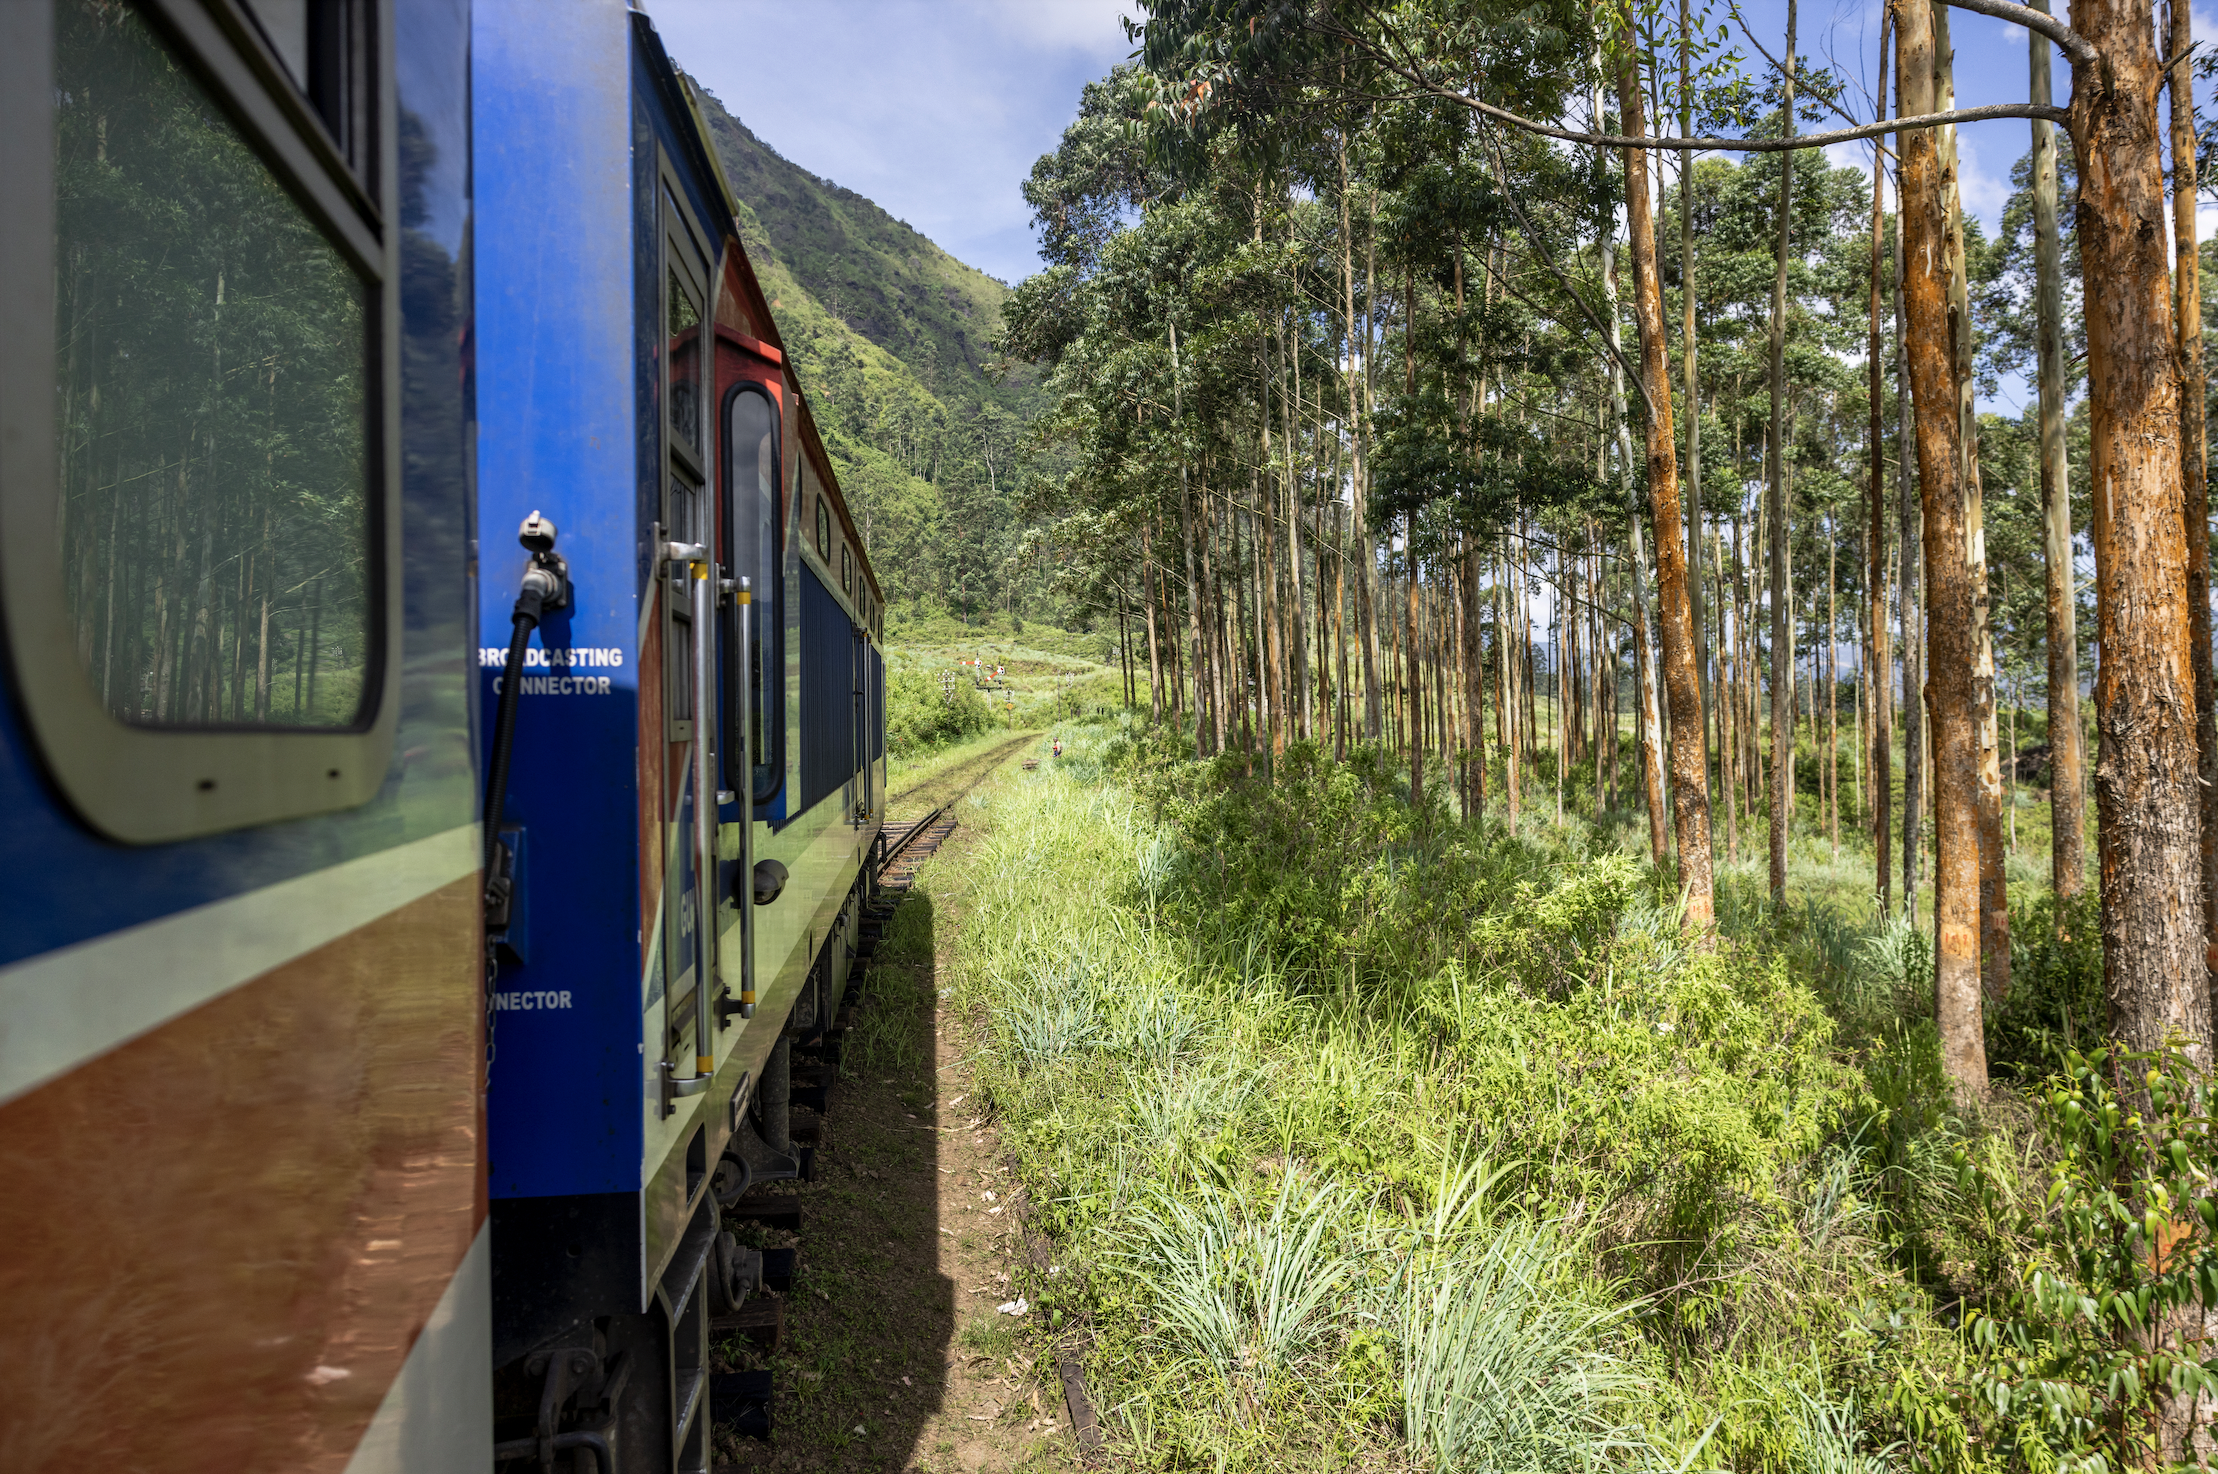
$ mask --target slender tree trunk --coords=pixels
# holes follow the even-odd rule
[[[1912,404],[1912,383],[1905,285],[1907,277],[1906,226],[1907,207],[1899,189],[1903,178],[1899,173],[1894,302],[1897,333],[1896,396],[1900,570],[1897,595],[1902,631],[1902,709],[1905,731],[1902,859],[1903,914],[1914,926],[1917,922],[1927,764],[1925,736],[1927,721],[1923,687],[1925,654],[1922,590],[1923,508],[1914,491],[1913,469],[1917,456],[1917,423]],[[1897,116],[1906,112],[1899,86],[1906,70],[1899,57],[1903,39],[1897,18]]]
[[[2193,683],[2196,701],[2203,915],[2207,962],[2218,963],[2218,712],[2214,712],[2212,629],[2210,615],[2210,531],[2205,376],[2196,217],[2197,175],[2192,62],[2183,61],[2169,68],[2167,85],[2173,173],[2174,276],[2173,309],[2177,327],[2182,476],[2186,526],[2187,594]],[[2192,44],[2189,4],[2168,0],[2165,6],[2170,30],[2167,58],[2185,58]]]
[[[1423,797],[1425,748],[1423,701],[1423,684],[1420,671],[1419,604],[1415,517],[1413,513],[1407,520],[1405,538],[1406,614],[1405,658],[1403,666],[1409,724],[1408,739],[1411,801],[1413,807],[1421,806]]]
[[[1964,549],[1973,601],[1973,688],[1978,720],[1978,806],[1980,830],[1981,982],[1989,999],[2000,1000],[2009,993],[2010,965],[1995,660],[1991,600],[1985,553],[1983,503],[1979,454],[1967,261],[1962,226],[1960,167],[1955,127],[1934,129],[1942,180],[1948,278],[1949,339],[1957,395],[1959,472],[1958,491],[1963,503]],[[1935,39],[1933,100],[1937,111],[1954,109],[1953,59],[1948,6],[1936,5],[1932,11]]]
[[[1629,510],[1628,533],[1633,563],[1631,597],[1636,675],[1636,740],[1651,843],[1651,859],[1660,863],[1667,853],[1666,818],[1657,687],[1647,592],[1650,583],[1640,511],[1636,504],[1632,446],[1621,359],[1620,323],[1613,241],[1606,236],[1602,243],[1602,278],[1609,315],[1608,325],[1612,351],[1609,372],[1613,419],[1617,442],[1620,485]]]
[[[1867,554],[1868,660],[1863,679],[1870,708],[1869,784],[1875,866],[1875,900],[1881,918],[1890,912],[1891,714],[1888,708],[1892,666],[1886,619],[1886,559],[1882,339],[1882,284],[1885,160],[1881,140],[1875,140],[1867,356],[1868,363],[1869,457]],[[1884,93],[1891,12],[1883,12],[1880,47],[1881,115],[1885,116]]]
[[[1794,798],[1793,736],[1795,721],[1788,582],[1789,522],[1784,471],[1788,433],[1784,356],[1791,221],[1793,154],[1781,154],[1777,240],[1770,328],[1770,431],[1768,436],[1771,647],[1772,786],[1769,819],[1769,886],[1774,905],[1785,903],[1788,837]],[[1786,137],[1793,137],[1797,16],[1795,0],[1788,0],[1782,125]]]
[[[1740,619],[1731,592],[1724,560],[1724,541],[1722,527],[1714,536],[1712,554],[1714,564],[1720,673],[1716,696],[1720,786],[1725,804],[1727,862],[1737,863],[1739,851],[1739,815],[1743,799],[1740,787],[1739,687],[1743,679],[1740,651]]]
[[[1193,683],[1197,741],[1203,738],[1199,716],[1203,704],[1202,695],[1201,658],[1202,642],[1199,586],[1196,574],[1196,553],[1190,508],[1187,460],[1183,443],[1184,430],[1182,380],[1176,326],[1174,321],[1168,329],[1172,374],[1174,433],[1178,438],[1180,539],[1184,562],[1188,603],[1188,642],[1193,654]],[[1205,756],[1207,749],[1205,740],[1201,747]]]
[[[1497,703],[1502,729],[1499,735],[1505,763],[1505,798],[1509,831],[1514,836],[1518,831],[1521,800],[1520,765],[1522,747],[1514,669],[1515,624],[1512,603],[1512,561],[1505,547],[1503,575],[1497,583],[1496,643],[1498,660]]]
[[[2052,886],[2059,898],[2076,895],[2084,888],[2083,785],[2077,658],[2075,569],[2066,445],[2062,286],[2055,124],[2037,119],[2032,124],[2032,181],[2035,246],[2040,479],[2044,522],[2048,725],[2051,754]],[[2050,42],[2029,32],[2030,100],[2046,105],[2052,98]],[[2045,14],[2050,0],[2031,0]]]
[[[1336,762],[1346,760],[1348,746],[1350,674],[1346,622],[1346,579],[1348,530],[1340,525],[1340,512],[1337,502],[1333,511],[1338,548],[1334,563],[1334,593],[1333,632],[1337,663],[1336,669],[1334,754]]]
[[[1158,633],[1157,594],[1157,578],[1152,552],[1152,528],[1142,527],[1142,556],[1145,572],[1146,624],[1150,677],[1150,725],[1160,725],[1163,717],[1163,665]]]
[[[1299,461],[1301,440],[1299,412],[1300,401],[1299,333],[1281,328],[1289,383],[1283,399],[1282,419],[1287,461],[1285,484],[1287,531],[1289,658],[1289,718],[1297,740],[1311,736],[1313,711],[1306,616],[1306,586],[1302,530],[1303,502]]]
[[[1690,150],[1679,154],[1683,388],[1686,416],[1685,511],[1691,628],[1702,714],[1704,801],[1708,809],[1709,742],[1708,719],[1712,706],[1709,666],[1709,650],[1701,579],[1703,523],[1695,263],[1695,235],[1693,226],[1695,154]],[[1688,0],[1680,0],[1680,135],[1692,137],[1691,25]]]
[[[2163,230],[2164,191],[2156,119],[2157,67],[2150,10],[2123,0],[2077,0],[2072,25],[2103,59],[2100,69],[2075,68],[2071,121],[2081,167],[2077,223],[2085,283],[2099,662],[2096,695],[2100,745],[2096,781],[2106,984],[2113,1033],[2129,1047],[2147,1048],[2174,1034],[2207,1061],[2210,1021],[2204,936],[2188,555],[2178,447],[2183,427],[2173,313]]]
[[[1826,639],[1823,647],[1825,708],[1825,750],[1826,814],[1829,842],[1834,860],[1838,858],[1839,840],[1838,701],[1838,632],[1836,592],[1838,529],[1836,521],[1829,513],[1826,523],[1828,549],[1826,599]]]
[[[1469,817],[1475,818],[1483,814],[1486,798],[1486,760],[1484,740],[1483,672],[1479,636],[1479,553],[1475,542],[1466,537],[1461,562],[1462,605],[1461,632],[1464,685],[1464,733]]]
[[[1659,614],[1664,683],[1670,710],[1671,797],[1681,885],[1686,897],[1686,920],[1696,931],[1707,934],[1714,925],[1712,862],[1704,766],[1701,705],[1684,538],[1680,524],[1670,383],[1663,334],[1663,318],[1645,152],[1629,148],[1625,153],[1626,189],[1642,377],[1647,399],[1647,469],[1657,545]],[[1628,133],[1637,137],[1643,126],[1638,70],[1628,28],[1618,74],[1621,119]]]
[[[1941,150],[1932,129],[1897,133],[1903,168],[1901,212],[1905,222],[1910,365],[1917,420],[1918,470],[1923,493],[1931,670],[1926,689],[1935,745],[1936,809],[1936,1011],[1944,1064],[1961,1099],[1983,1098],[1987,1088],[1979,969],[1980,905],[1980,839],[1975,601],[1961,478],[1964,469],[1955,366],[1949,341],[1947,194]],[[1900,108],[1906,116],[1936,110],[1934,0],[1896,0]]]
[[[1361,373],[1361,412],[1357,419],[1356,492],[1355,506],[1360,558],[1358,566],[1357,595],[1363,662],[1367,739],[1374,742],[1382,739],[1381,677],[1377,603],[1373,587],[1377,575],[1368,519],[1368,434],[1371,399],[1371,367],[1375,361],[1374,316],[1377,195],[1370,195],[1370,223],[1367,235],[1364,283],[1363,351]]]

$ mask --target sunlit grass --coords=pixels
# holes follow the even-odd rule
[[[1089,1382],[1122,1449],[1139,1468],[1307,1469],[1359,1462],[1442,1470],[1521,1468],[1829,1467],[1820,1452],[1869,1450],[1868,1416],[1825,1388],[1851,1286],[1890,1281],[1873,1194],[1899,1179],[1898,1202],[1933,1187],[1934,1137],[1918,1133],[1916,1055],[1905,1054],[1904,1140],[1887,1151],[1832,1127],[1871,1109],[1854,1074],[1827,1062],[1831,1023],[1808,987],[1760,958],[1823,985],[1844,1016],[1881,1011],[1904,959],[1877,955],[1869,921],[1817,907],[1774,915],[1757,881],[1729,932],[1766,951],[1708,956],[1689,945],[1674,897],[1645,879],[1645,821],[1530,825],[1522,839],[1404,838],[1352,871],[1362,929],[1300,943],[1196,901],[1238,857],[1186,839],[1123,783],[1131,741],[1113,722],[1059,725],[1065,753],[1029,772],[1006,769],[964,808],[974,838],[947,884],[962,901],[949,973],[954,1007],[981,1032],[976,1067],[1065,1273],[1028,1281],[1039,1337],[1086,1336]],[[1796,865],[1851,885],[1854,863],[1805,842]],[[1496,897],[1452,931],[1448,893]],[[1915,1312],[1898,1335],[1907,1356],[1937,1333]],[[1848,1440],[1825,1443],[1815,1419],[1850,1419]],[[1349,842],[1320,814],[1319,847]]]

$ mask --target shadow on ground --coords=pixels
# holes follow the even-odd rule
[[[873,1471],[907,1468],[927,1425],[943,1405],[954,1354],[956,1288],[939,1267],[940,1124],[933,1058],[938,997],[936,916],[931,898],[913,891],[891,921],[841,1045],[841,1062],[818,1133],[814,1181],[793,1186],[803,1211],[798,1234],[737,1221],[730,1224],[745,1244],[799,1248],[780,1344],[767,1355],[740,1336],[724,1339],[719,1348],[722,1365],[734,1369],[768,1368],[776,1379],[770,1443],[718,1431],[718,1469]]]

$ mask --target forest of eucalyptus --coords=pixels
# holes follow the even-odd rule
[[[1861,74],[1805,56],[1794,0],[1776,37],[1696,1],[1508,6],[1481,0],[1148,0],[1133,62],[1097,83],[1026,187],[1049,265],[1005,304],[1003,352],[1044,370],[1038,441],[1065,459],[1031,484],[1062,577],[1124,632],[1127,701],[1148,708],[1130,783],[1176,845],[1140,851],[1141,937],[1173,917],[1218,1051],[1282,1044],[1257,1176],[1339,1191],[1385,1236],[1377,1330],[1349,1310],[1334,1386],[1398,1385],[1398,1434],[1425,1468],[1665,1466],[2090,1470],[2209,1463],[2218,1403],[2218,1139],[2208,1101],[2218,909],[2218,726],[2213,719],[2205,306],[2193,86],[2212,77],[2181,4],[1890,0]],[[1204,1443],[1226,1425],[1181,1389],[1218,1384],[1259,1407],[1245,1341],[1212,1348],[1166,1291],[1098,1304],[1089,1334]],[[1959,108],[1951,17],[2019,27],[2025,100]],[[1041,1161],[1075,1226],[1101,1201],[1109,1254],[1133,1257],[1124,1177],[1076,1185],[1107,1147]],[[1960,134],[2019,158],[1993,237],[1964,208]],[[1514,1279],[1571,1320],[1500,1319],[1499,1246],[1530,1230],[1557,1245]],[[1093,1095],[1017,1071],[1006,1094],[1050,1142]],[[1245,1189],[1198,1158],[1161,1171],[1189,1215]],[[1157,1260],[1202,1232],[1142,1202]],[[1395,1349],[1387,1371],[1351,1360],[1375,1333]]]
[[[1159,0],[1136,31],[1139,61],[1087,88],[1079,117],[1027,184],[1050,266],[1010,300],[1004,350],[1052,368],[1044,432],[1077,448],[1055,536],[1127,613],[1153,711],[1208,755],[1388,744],[1414,797],[1443,784],[1465,815],[1496,811],[1511,831],[1569,803],[1644,811],[1652,858],[1675,869],[1690,929],[1711,929],[1716,865],[1768,850],[1771,898],[1786,902],[1794,832],[1866,847],[1878,913],[1930,911],[1937,1022],[1961,1098],[1987,1090],[1981,1008],[2011,989],[2008,863],[2017,846],[2021,777],[2045,789],[2050,885],[2061,900],[2087,885],[2086,832],[2099,850],[2108,1032],[2126,1046],[2210,1051],[2205,945],[2218,936],[2203,355],[2194,221],[2197,165],[2186,13],[2080,3],[2066,24],[2007,0],[1966,5],[2028,28],[2028,103],[1956,112],[1947,4],[1890,6],[1877,82],[1811,69],[1793,34],[1766,40],[1705,12],[1265,0]],[[1960,205],[1956,125],[2031,132],[1994,241]],[[2016,421],[1974,408],[2005,374],[2033,382],[2036,402]],[[2068,108],[2051,102],[2051,43],[2075,63]],[[2076,571],[2075,528],[2093,551],[2092,621]],[[1870,149],[1873,171],[1828,165],[1823,147]]]

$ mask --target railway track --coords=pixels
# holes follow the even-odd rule
[[[1019,750],[1038,739],[1036,733],[1021,735],[970,761],[894,797],[887,807],[920,794],[944,793],[939,803],[920,818],[886,825],[881,833],[875,873],[878,892],[898,895],[909,890],[919,867],[957,827],[955,804]]]
[[[1038,740],[1041,733],[1029,732],[1014,737],[977,756],[954,766],[889,797],[885,808],[889,815],[902,806],[922,803],[951,804],[977,785],[986,774],[997,768],[1019,749]]]
[[[958,825],[951,799],[919,819],[886,833],[876,875],[878,889],[882,892],[903,893],[911,887],[917,870]]]

